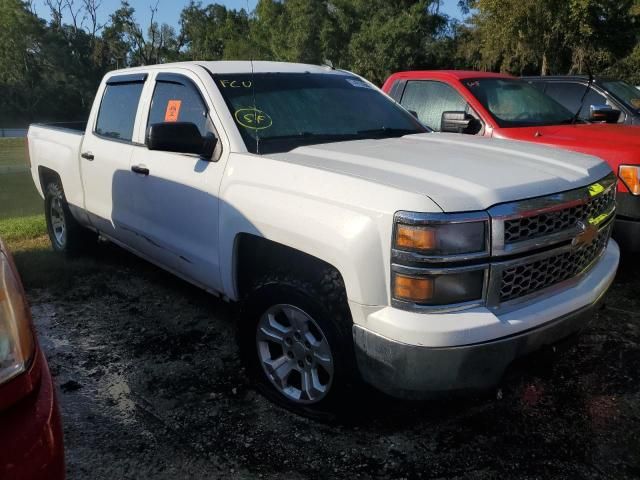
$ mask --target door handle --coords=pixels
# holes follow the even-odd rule
[[[95,157],[94,156],[91,152],[83,152],[81,155],[82,158],[90,161],[94,160]]]
[[[147,175],[149,175],[150,172],[149,169],[143,166],[139,165],[135,165],[131,167],[131,169],[132,171],[138,174]]]

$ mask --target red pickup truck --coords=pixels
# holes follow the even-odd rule
[[[469,71],[408,71],[394,74],[387,79],[382,88],[391,97],[417,116],[421,122],[437,132],[460,133],[539,143],[597,156],[606,161],[619,178],[618,187],[617,215],[614,236],[624,249],[631,251],[640,251],[640,127],[595,123],[587,123],[579,119],[577,114],[568,110],[550,97],[525,81],[503,74]],[[601,112],[605,121],[607,112]]]

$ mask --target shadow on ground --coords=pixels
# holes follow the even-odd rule
[[[418,403],[399,402],[368,391],[356,400],[358,408],[345,423],[329,425],[315,423],[277,408],[253,391],[246,378],[234,342],[234,308],[109,244],[102,244],[95,252],[76,261],[58,257],[45,248],[16,254],[32,306],[37,329],[60,390],[70,479],[155,478],[453,478],[638,478],[640,474],[640,335],[638,257],[627,257],[607,300],[607,306],[583,334],[560,350],[548,350],[527,358],[514,367],[497,390],[470,397]]]

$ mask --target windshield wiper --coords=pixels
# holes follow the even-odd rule
[[[387,137],[396,137],[412,134],[425,133],[428,131],[422,132],[412,129],[406,129],[394,128],[382,127],[377,129],[360,130],[356,133],[361,136],[366,136],[373,135],[377,136],[379,135]]]
[[[358,138],[358,134],[316,134],[309,132],[302,132],[295,134],[283,135],[279,136],[261,137],[261,141],[276,141],[299,140],[338,140],[347,139]]]

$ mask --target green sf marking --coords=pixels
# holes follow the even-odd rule
[[[270,116],[261,110],[253,108],[243,108],[245,109],[240,109],[235,112],[234,116],[238,124],[246,128],[256,130],[263,130],[271,127],[273,122]]]

